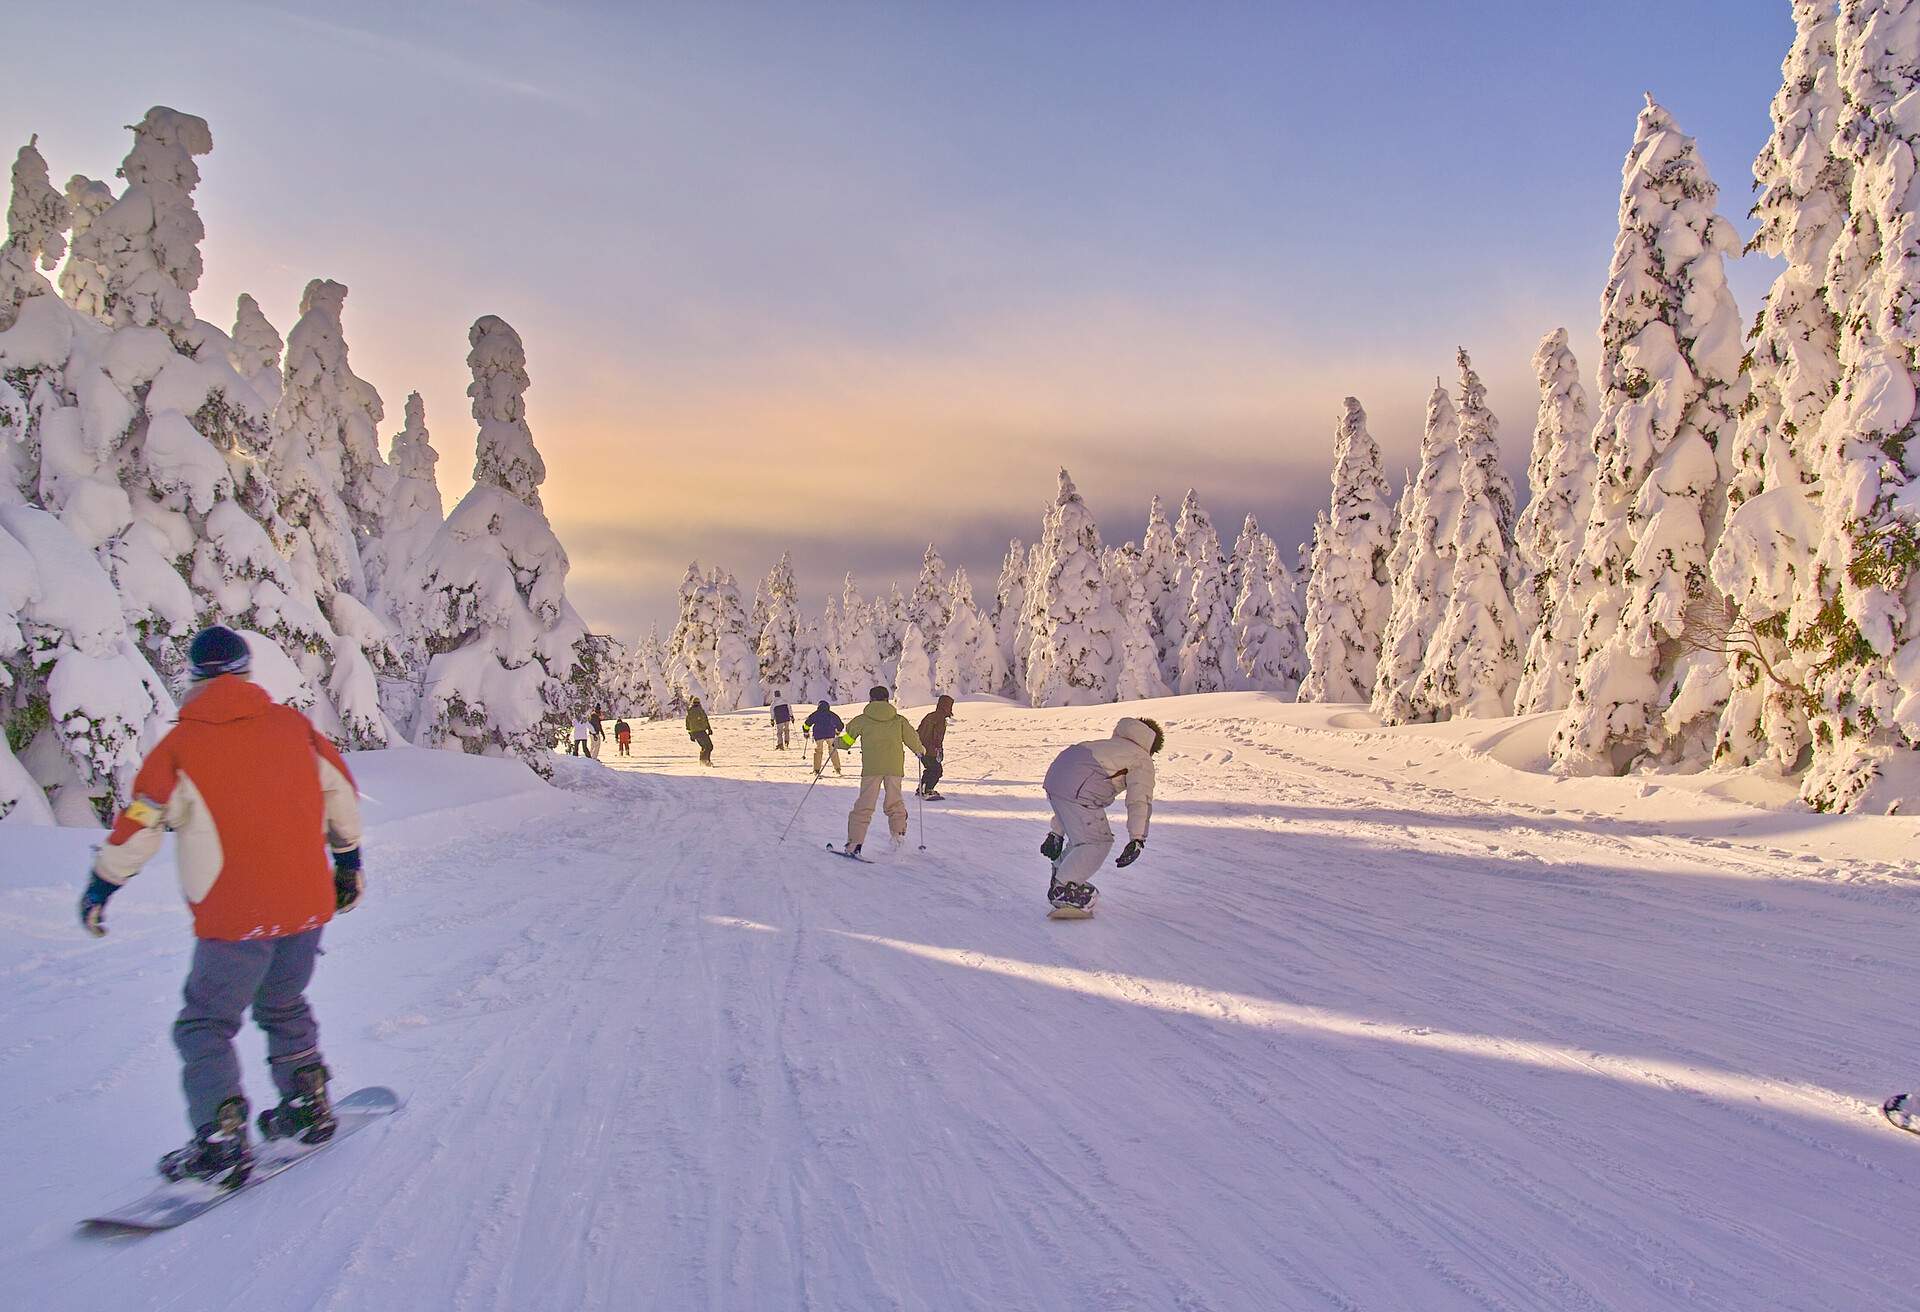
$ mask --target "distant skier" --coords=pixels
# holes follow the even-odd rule
[[[948,724],[954,717],[954,702],[951,696],[943,695],[938,698],[935,708],[922,719],[917,728],[917,734],[925,750],[922,760],[922,774],[915,794],[929,800],[945,800],[936,788],[944,773],[944,742]]]
[[[622,718],[615,720],[614,729],[618,756],[630,756],[630,749],[632,730],[628,722]]]
[[[598,760],[604,745],[606,735],[603,713],[597,708],[588,715],[588,723],[590,730],[590,750],[593,757]]]
[[[848,819],[846,853],[858,856],[882,791],[890,835],[897,847],[906,838],[909,816],[901,791],[906,753],[923,756],[922,745],[912,725],[892,706],[887,687],[871,687],[867,706],[847,724],[838,741],[850,749],[857,740],[862,748],[862,784]]]
[[[587,753],[592,734],[591,725],[584,719],[576,719],[572,724],[571,737],[568,755],[585,757]]]
[[[823,698],[802,723],[813,741],[812,767],[816,778],[822,775],[828,757],[838,778],[842,773],[838,738],[845,726],[841,718],[832,709],[829,702]]]
[[[1882,1106],[1883,1115],[1894,1127],[1920,1135],[1920,1090],[1896,1095],[1886,1100]]]
[[[774,703],[771,708],[771,718],[776,734],[776,750],[783,751],[788,749],[790,741],[790,732],[793,719],[792,707],[781,699],[781,693],[776,690]]]
[[[191,687],[175,726],[146,757],[133,783],[133,798],[98,851],[78,910],[83,927],[96,937],[105,936],[104,910],[110,897],[160,850],[164,829],[177,832],[176,862],[198,938],[172,1037],[184,1063],[183,1082],[194,1139],[159,1162],[167,1179],[203,1179],[237,1187],[251,1172],[247,1103],[232,1043],[248,1007],[267,1037],[268,1065],[281,1102],[258,1117],[265,1136],[323,1143],[335,1129],[315,1019],[304,996],[319,954],[322,925],[361,900],[360,816],[354,782],[339,752],[296,709],[276,703],[249,678],[250,656],[244,637],[217,625],[198,634],[190,644]]]
[[[1123,790],[1126,796],[1129,841],[1115,864],[1123,869],[1138,859],[1147,841],[1155,779],[1153,759],[1164,745],[1164,731],[1153,719],[1122,717],[1110,738],[1079,743],[1063,751],[1052,763],[1042,784],[1055,817],[1040,851],[1053,862],[1047,899],[1057,908],[1089,909],[1099,892],[1090,881],[1115,841],[1105,810]]]
[[[685,719],[685,726],[691,740],[700,747],[700,762],[709,767],[713,766],[712,754],[714,746],[709,718],[699,698],[692,698]]]

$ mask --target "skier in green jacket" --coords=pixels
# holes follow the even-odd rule
[[[685,719],[685,726],[691,740],[700,747],[700,760],[703,765],[712,766],[713,744],[710,719],[697,696],[691,700]]]
[[[845,852],[858,856],[882,791],[891,836],[897,845],[906,838],[909,816],[901,793],[907,752],[922,758],[925,750],[911,723],[892,706],[888,688],[879,685],[870,689],[870,702],[846,726],[839,741],[850,749],[858,740],[862,750],[862,779],[860,791],[849,817]]]

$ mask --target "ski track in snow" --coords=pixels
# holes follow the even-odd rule
[[[1259,717],[1174,715],[1153,838],[1140,865],[1105,871],[1096,919],[1046,920],[1038,778],[1057,746],[1108,727],[1113,711],[1031,712],[967,704],[950,734],[948,797],[893,855],[876,820],[873,867],[833,858],[856,780],[824,780],[778,845],[807,779],[802,754],[775,755],[756,721],[720,716],[719,769],[701,770],[675,725],[640,725],[633,759],[561,766],[571,791],[542,812],[394,822],[369,835],[370,902],[332,928],[313,995],[340,1090],[389,1083],[412,1099],[400,1116],[183,1229],[134,1241],[78,1238],[72,1221],[142,1182],[147,1161],[183,1137],[168,1030],[190,942],[170,889],[116,899],[105,944],[71,927],[78,870],[0,889],[0,1113],[13,1187],[0,1210],[0,1285],[8,1307],[43,1309],[1231,1309],[1854,1309],[1910,1306],[1920,1269],[1908,1222],[1920,1197],[1920,1144],[1879,1122],[1877,1098],[1920,1082],[1920,1032],[1903,1009],[1920,927],[1920,888],[1896,865],[1810,863],[1782,836],[1705,838],[1524,805],[1497,807],[1402,767],[1391,746],[1343,752]],[[266,1088],[252,1031],[241,1039],[256,1100]]]

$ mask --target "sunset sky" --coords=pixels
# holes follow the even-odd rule
[[[58,34],[10,72],[0,136],[9,151],[36,131],[54,176],[110,177],[150,104],[207,117],[216,140],[197,199],[208,229],[198,313],[229,325],[237,293],[251,291],[284,335],[310,276],[344,281],[352,363],[385,397],[391,434],[408,390],[423,392],[449,507],[467,487],[472,459],[464,332],[479,314],[502,314],[527,342],[532,426],[550,470],[546,505],[574,563],[569,592],[593,626],[624,635],[672,615],[672,591],[690,558],[727,565],[747,589],[789,547],[812,609],[851,567],[870,591],[911,579],[930,539],[988,595],[1008,536],[1033,537],[1060,463],[1070,467],[1111,542],[1139,535],[1149,495],[1196,487],[1228,537],[1248,510],[1290,547],[1323,501],[1339,398],[1360,396],[1396,475],[1415,450],[1426,393],[1464,344],[1489,382],[1511,467],[1522,470],[1535,402],[1528,358],[1543,331],[1565,324],[1591,380],[1597,307],[1615,230],[1619,170],[1645,90],[1694,135],[1744,236],[1751,169],[1792,30],[1787,0],[1151,5],[1013,3],[323,6],[107,3],[87,7],[87,44],[110,77],[74,78]],[[1751,318],[1773,270],[1750,257],[1733,274],[1742,314]]]

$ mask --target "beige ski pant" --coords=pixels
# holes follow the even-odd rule
[[[829,756],[836,775],[841,772],[841,760],[837,739],[818,739],[814,741],[812,764],[814,772],[820,775]]]
[[[909,815],[902,794],[902,776],[867,776],[862,778],[860,792],[848,819],[847,846],[851,848],[862,844],[872,819],[884,784],[885,796],[884,808],[892,836],[897,840],[904,838],[908,831]]]

